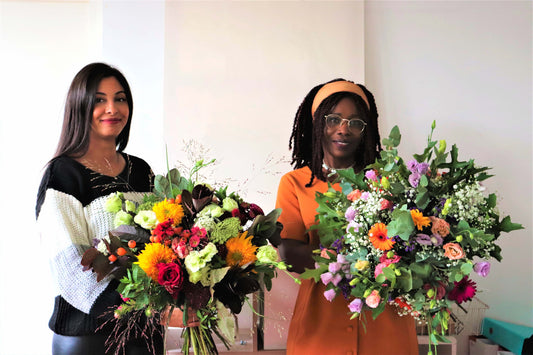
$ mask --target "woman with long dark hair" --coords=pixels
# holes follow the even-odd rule
[[[73,79],[67,96],[62,130],[55,156],[46,167],[37,196],[36,213],[38,225],[44,245],[48,254],[57,292],[53,313],[49,322],[50,329],[54,332],[52,350],[53,355],[96,354],[106,354],[106,341],[113,328],[112,322],[105,322],[113,317],[113,309],[122,302],[116,290],[119,281],[108,276],[97,283],[95,272],[84,271],[80,263],[83,253],[93,245],[93,238],[104,238],[113,227],[113,216],[105,210],[105,203],[109,195],[121,191],[128,200],[140,202],[144,193],[151,191],[153,176],[150,166],[143,160],[123,152],[128,142],[133,110],[132,95],[127,80],[119,70],[103,63],[92,63],[80,70]],[[124,345],[127,355],[162,354],[162,332],[151,332],[142,336],[134,337]],[[139,324],[140,330],[145,324]]]
[[[306,268],[313,269],[314,263],[312,251],[319,248],[320,241],[316,230],[309,230],[314,223],[318,204],[315,200],[316,192],[327,192],[329,182],[333,181],[336,170],[353,168],[357,173],[373,162],[381,150],[378,126],[378,114],[373,95],[363,86],[343,79],[337,79],[330,82],[316,86],[307,94],[296,113],[289,145],[292,150],[292,164],[295,170],[283,175],[279,185],[276,207],[283,209],[279,220],[284,226],[282,233],[282,242],[279,248],[282,259],[292,266],[292,271],[302,273]],[[400,317],[392,306],[387,306],[384,312],[374,321],[370,312],[366,314],[364,327],[358,318],[350,320],[348,307],[349,301],[339,295],[330,302],[324,296],[325,286],[312,280],[303,280],[299,290],[289,330],[286,354],[327,355],[341,354],[366,355],[418,355],[418,349],[414,319],[406,316]]]

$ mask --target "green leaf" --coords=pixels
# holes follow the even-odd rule
[[[401,270],[400,268],[401,274],[395,278],[397,283],[396,286],[404,291],[408,292],[408,291],[412,290],[413,285],[412,278],[411,270],[402,268]]]
[[[461,272],[465,275],[469,275],[471,272],[473,268],[473,265],[470,263],[465,263],[461,265]]]
[[[388,233],[388,237],[391,238],[397,235],[403,240],[408,240],[415,227],[410,213],[409,211],[396,209],[392,214],[392,221],[387,225]]]
[[[300,276],[300,278],[305,279],[311,279],[312,277],[317,284],[320,280],[320,275],[328,270],[328,266],[323,264],[318,268],[314,269],[306,269]]]
[[[506,216],[500,223],[499,228],[501,231],[506,232],[510,232],[514,230],[518,230],[523,229],[525,228],[520,224],[511,222],[510,216]]]

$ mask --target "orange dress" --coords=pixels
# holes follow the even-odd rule
[[[287,348],[287,355],[341,355],[418,355],[418,346],[415,328],[415,322],[412,317],[398,315],[393,306],[387,306],[374,322],[371,312],[365,312],[365,325],[358,319],[350,320],[348,302],[340,294],[331,302],[327,301],[323,294],[325,287],[322,283],[316,283],[312,280],[302,280],[289,329]],[[282,237],[306,242],[318,248],[319,240],[317,231],[307,231],[315,221],[316,208],[319,206],[315,200],[315,191],[325,192],[328,187],[326,182],[315,179],[312,186],[306,189],[305,185],[310,181],[311,171],[307,166],[285,174],[281,179],[278,191],[276,207],[283,209],[279,220],[284,226]]]

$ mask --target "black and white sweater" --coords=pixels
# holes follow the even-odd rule
[[[126,199],[137,202],[141,200],[144,193],[151,191],[153,176],[150,166],[142,159],[122,153],[126,161],[126,168],[116,177],[106,176],[91,170],[70,157],[59,157],[51,162],[44,173],[38,193],[36,208],[37,223],[43,244],[50,259],[51,268],[58,294],[49,326],[55,333],[65,335],[80,335],[93,334],[104,320],[101,316],[110,307],[120,304],[120,296],[116,291],[117,281],[108,276],[99,282],[96,281],[96,274],[91,271],[84,271],[80,263],[83,253],[92,246],[94,238],[101,238],[107,236],[109,231],[113,229],[113,215],[105,210],[105,203],[110,194],[118,191],[123,192]]]

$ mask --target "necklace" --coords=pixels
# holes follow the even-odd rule
[[[338,169],[329,167],[323,160],[322,167],[322,168],[326,170],[328,172],[328,176],[331,176],[336,174],[338,170],[346,170],[351,168],[352,167],[346,168],[342,168]]]

